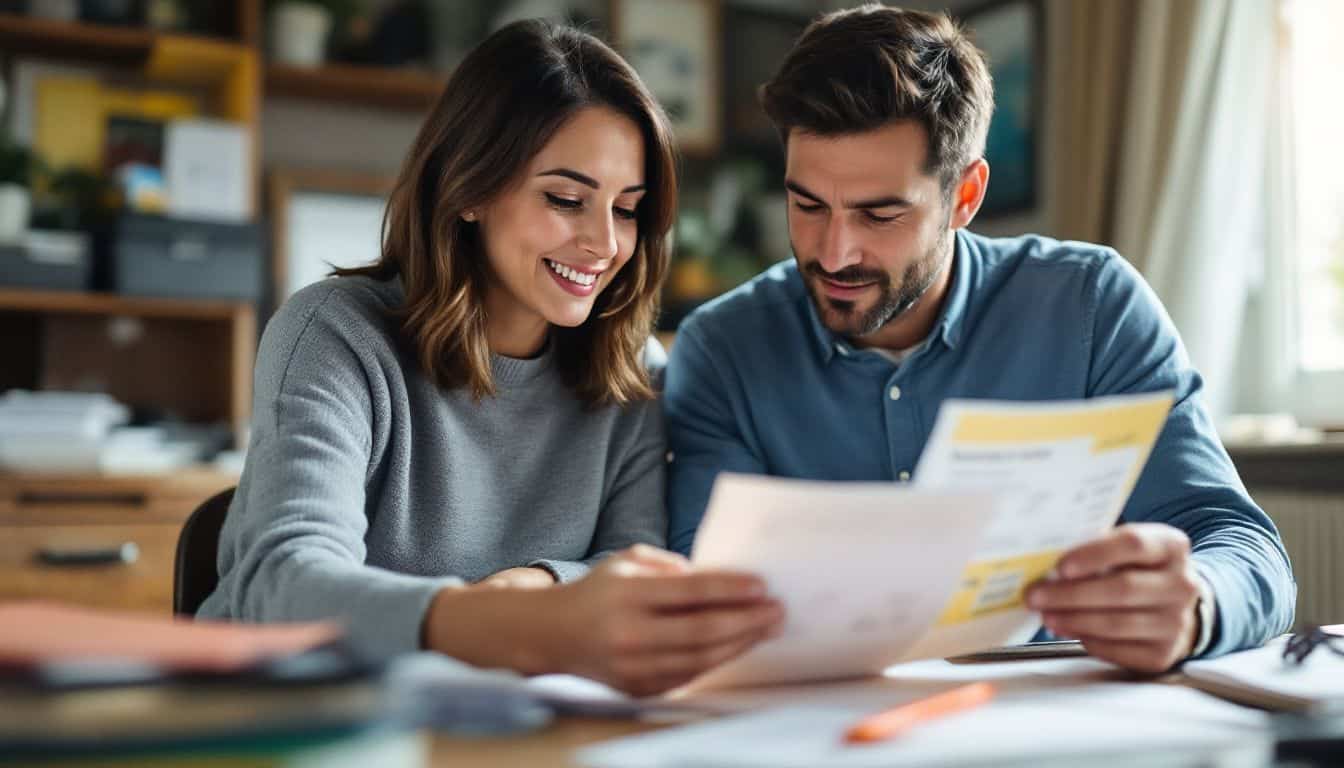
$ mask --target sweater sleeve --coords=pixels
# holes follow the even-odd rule
[[[295,297],[272,319],[261,343],[255,378],[253,433],[244,472],[220,541],[221,583],[201,612],[257,622],[333,619],[343,621],[354,650],[376,659],[419,649],[422,621],[432,597],[442,587],[461,583],[458,579],[411,576],[366,565],[366,484],[369,479],[376,419],[386,419],[390,409],[376,405],[386,392],[374,361],[361,358],[369,347],[350,337],[349,325],[331,321],[341,311],[330,287],[311,289]]]
[[[667,523],[664,499],[666,464],[666,442],[661,401],[649,401],[627,405],[620,421],[622,429],[616,440],[624,449],[615,453],[618,457],[599,517],[588,556],[579,561],[537,560],[528,565],[547,569],[560,583],[582,578],[592,565],[614,552],[639,543],[665,548]],[[650,339],[645,355],[645,361],[656,387],[661,382],[666,356],[656,340]]]

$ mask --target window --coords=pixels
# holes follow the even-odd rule
[[[1292,239],[1295,265],[1293,301],[1297,367],[1295,397],[1299,417],[1304,421],[1330,426],[1344,426],[1344,99],[1339,98],[1341,74],[1344,70],[1344,47],[1340,41],[1340,30],[1344,30],[1344,3],[1336,0],[1285,0],[1283,7],[1286,24],[1285,75],[1290,79],[1292,112],[1288,122],[1294,168],[1292,193],[1295,207]]]

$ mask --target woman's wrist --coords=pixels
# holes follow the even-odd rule
[[[422,644],[425,649],[440,652],[461,661],[485,668],[509,668],[527,676],[563,671],[568,667],[559,640],[564,635],[551,619],[564,613],[555,609],[554,603],[561,597],[557,589],[544,590],[476,585],[441,589],[431,601],[423,622]]]

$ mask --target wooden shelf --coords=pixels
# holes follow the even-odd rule
[[[125,296],[114,294],[5,289],[0,289],[0,312],[13,311],[66,314],[135,316],[140,317],[165,317],[195,319],[232,319],[240,313],[252,314],[252,305],[246,302],[234,301]]]
[[[0,49],[7,53],[69,60],[98,65],[137,69],[152,82],[217,88],[223,116],[249,125],[255,122],[259,107],[255,76],[257,53],[252,47],[233,40],[196,35],[161,33],[138,27],[119,27],[57,21],[0,13]]]
[[[142,28],[104,26],[33,18],[12,14],[0,14],[0,48],[9,53],[73,59],[93,63],[123,66],[139,66],[147,60],[153,47],[155,34]]]
[[[446,82],[446,77],[412,69],[395,69],[336,64],[330,64],[317,68],[307,68],[271,63],[266,66],[264,90],[266,95],[327,102],[350,106],[369,106],[408,111],[426,111],[435,103]]]

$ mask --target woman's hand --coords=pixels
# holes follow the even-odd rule
[[[480,585],[505,588],[536,589],[553,586],[556,582],[554,576],[547,570],[535,567],[514,567],[496,573],[478,582]]]
[[[638,545],[608,557],[581,580],[544,589],[476,585],[441,589],[432,600],[422,626],[422,646],[478,666],[511,668],[528,675],[561,672],[586,676],[639,696],[667,691],[740,654],[781,630],[783,607],[767,596],[764,583],[754,575],[723,571],[697,571],[681,556],[651,547]]]
[[[582,579],[546,592],[556,598],[547,605],[548,621],[537,629],[552,633],[551,654],[563,671],[599,680],[638,696],[667,691],[744,652],[780,631],[785,616],[781,605],[767,596],[764,582],[751,574],[723,571],[697,571],[681,556],[641,544],[607,558]]]

